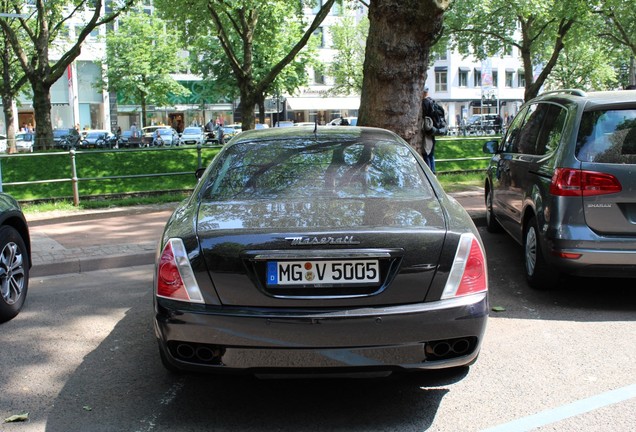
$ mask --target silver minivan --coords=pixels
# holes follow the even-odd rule
[[[547,289],[555,286],[562,274],[602,277],[636,277],[636,91],[622,91],[586,93],[578,90],[563,90],[545,93],[523,105],[502,140],[485,142],[484,152],[492,154],[485,181],[485,201],[487,209],[487,229],[492,232],[503,229],[524,246],[526,277],[531,286],[538,289]]]

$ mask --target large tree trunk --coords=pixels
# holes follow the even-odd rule
[[[257,95],[253,92],[242,91],[240,96],[241,110],[241,123],[245,130],[253,129],[255,122],[254,108],[257,102]]]
[[[53,147],[53,138],[51,116],[51,106],[50,91],[51,85],[44,81],[35,79],[31,81],[32,88],[34,93],[33,100],[33,104],[36,127],[36,140],[34,144],[36,149],[48,149]]]
[[[443,14],[448,7],[450,0],[371,0],[368,13],[370,24],[367,42],[362,93],[358,124],[386,128],[395,132],[419,150],[421,139],[421,103],[428,65],[430,48],[441,31]]]

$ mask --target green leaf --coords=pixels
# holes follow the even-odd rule
[[[6,423],[13,422],[19,422],[28,421],[28,413],[22,413],[24,414],[13,415],[9,417],[4,419],[5,424]]]
[[[497,312],[502,312],[506,311],[506,308],[501,306],[494,306],[493,308],[492,306],[492,311]]]
[[[83,409],[86,411],[92,411],[92,407],[87,405],[86,405],[82,407],[84,408]]]

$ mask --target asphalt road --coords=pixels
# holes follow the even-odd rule
[[[479,361],[469,369],[402,376],[385,379],[267,380],[236,376],[171,376],[161,367],[151,324],[152,265],[32,279],[27,306],[16,319],[0,326],[0,432],[140,431],[485,431],[636,431],[636,291],[633,280],[570,280],[555,292],[533,292],[521,278],[521,249],[505,235],[492,235],[482,231],[488,254],[491,288],[491,305],[506,310],[492,313]],[[3,418],[27,412],[29,421],[21,423],[1,423]]]

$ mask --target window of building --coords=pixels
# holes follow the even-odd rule
[[[315,69],[314,72],[314,83],[316,84],[320,84],[324,85],[325,83],[325,77],[320,69]]]
[[[493,70],[492,75],[493,73],[493,87],[498,87],[498,72],[497,70]]]
[[[474,71],[474,79],[473,81],[474,87],[481,87],[482,83],[481,76],[481,69],[475,68]]]
[[[505,87],[510,88],[514,87],[513,86],[513,72],[511,71],[506,71],[505,80]]]
[[[322,27],[318,27],[313,33],[313,35],[319,42],[319,48],[325,48],[324,32]]]
[[[525,87],[526,83],[525,76],[524,72],[520,71],[518,74],[518,87]]]
[[[447,77],[447,71],[436,71],[435,74],[435,88],[436,92],[444,92],[448,90]]]
[[[458,76],[458,86],[461,87],[467,87],[468,85],[468,73],[467,71],[460,68]]]
[[[433,57],[433,61],[442,60],[447,60],[448,58],[448,52],[445,48],[445,50],[441,52],[434,52],[432,56]]]

